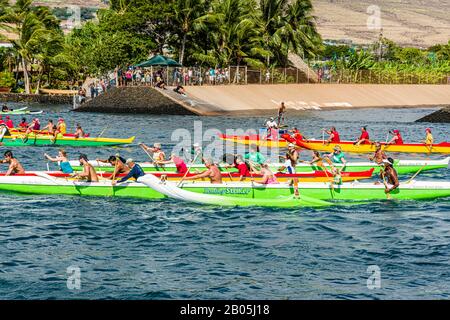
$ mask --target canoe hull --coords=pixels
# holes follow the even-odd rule
[[[394,167],[399,175],[415,173],[420,170],[422,172],[440,169],[449,167],[450,157],[440,160],[395,160]],[[374,169],[373,174],[379,174],[380,170],[380,166],[370,162],[349,162],[342,172],[358,172],[367,171]],[[176,172],[176,168],[174,165],[156,166],[149,162],[139,163],[144,171],[145,172],[151,173],[155,172],[166,173]],[[296,167],[296,173],[310,173],[316,171],[322,171],[324,170],[320,167],[303,163],[299,163]],[[95,161],[89,161],[94,166],[98,173],[105,172],[114,172],[114,167],[110,165],[104,165]],[[206,170],[205,169],[204,165],[198,165],[196,164],[191,167],[191,172],[200,171]],[[269,166],[274,173],[284,164],[278,163],[273,163]],[[75,171],[82,171],[82,167],[79,166],[79,162],[73,161],[70,163]],[[219,167],[220,171],[227,173],[227,171],[234,173],[238,171],[234,168],[227,169],[223,167]],[[335,164],[336,167],[342,167],[341,165]],[[329,165],[325,164],[325,167],[329,169]]]
[[[10,177],[0,177],[0,191],[17,193],[21,194],[93,196],[138,198],[149,199],[160,199],[166,197],[160,193],[140,183],[133,182],[121,184],[113,187],[109,181],[105,181],[94,183],[69,181],[65,179],[57,179],[53,178],[47,179],[39,177]],[[218,185],[200,182],[183,182],[181,188],[185,190],[202,194],[248,199],[261,199],[265,201],[281,199],[295,195],[294,187],[286,184],[270,185],[264,185],[245,183],[229,183]],[[336,186],[332,186],[328,183],[299,183],[298,188],[300,195],[320,200],[347,200],[352,201],[375,200],[382,200],[387,199],[383,185],[376,185],[372,183],[346,183]],[[400,188],[390,193],[391,199],[414,200],[433,199],[443,197],[450,197],[450,182],[422,182],[414,181],[408,184],[401,184]],[[167,182],[174,185],[174,182]]]
[[[4,137],[1,145],[8,147],[31,146],[67,146],[86,147],[109,146],[125,145],[133,142],[135,137],[132,137],[128,139],[94,138],[80,138],[66,137],[60,136],[53,140],[50,136],[46,135],[38,135],[37,137],[34,135],[30,135],[27,140],[23,135],[16,135],[18,136]]]

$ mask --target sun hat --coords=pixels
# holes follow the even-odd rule
[[[200,146],[199,143],[195,143],[194,142],[193,147],[199,147]]]
[[[153,147],[154,146],[156,148],[161,148],[161,143],[154,143]]]
[[[425,131],[431,132],[431,129],[430,128],[426,128]]]
[[[292,143],[290,143],[289,142],[288,147],[294,147],[296,146]]]
[[[130,158],[126,160],[126,164],[129,164],[134,162],[135,161],[131,158]]]

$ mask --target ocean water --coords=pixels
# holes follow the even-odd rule
[[[337,206],[323,209],[231,208],[182,203],[168,199],[151,201],[147,200],[0,194],[0,299],[449,299],[450,292],[450,198],[428,201],[380,201],[351,207]],[[123,137],[137,135],[135,144],[124,148],[74,148],[66,149],[74,160],[81,151],[92,159],[105,157],[116,153],[142,161],[147,157],[136,144],[140,142],[161,142],[168,153],[183,139],[189,143],[211,139],[219,157],[221,144],[212,137],[216,130],[259,128],[264,121],[261,117],[222,117],[202,118],[185,116],[115,115],[71,113],[68,106],[44,107],[45,114],[39,116],[43,124],[47,118],[64,117],[71,129],[77,121],[94,136]],[[359,126],[367,125],[372,137],[384,141],[388,130],[397,128],[402,131],[405,141],[416,141],[423,138],[427,124],[413,122],[433,110],[427,109],[362,109],[351,110],[307,112],[288,118],[288,124],[298,126],[306,136],[321,138],[321,128],[336,125],[343,139],[353,139],[359,135]],[[56,154],[56,148],[38,147],[13,148],[27,170],[45,170],[47,166],[42,153]],[[449,124],[430,124],[436,141],[450,140]],[[449,169],[420,174],[416,179],[450,181]],[[423,155],[404,155],[400,158],[427,158]],[[364,156],[355,156],[353,160],[362,160]],[[311,155],[304,153],[302,157],[306,159]],[[42,108],[34,104],[30,109]],[[16,122],[21,116],[14,116]],[[2,154],[6,148],[0,147]]]

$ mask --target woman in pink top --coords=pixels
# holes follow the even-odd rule
[[[261,164],[261,171],[256,174],[258,174],[262,175],[262,180],[260,181],[255,181],[256,183],[265,184],[263,185],[275,184],[279,184],[279,183],[276,177],[269,167],[268,164],[264,163],[265,164]]]
[[[187,166],[182,158],[179,157],[174,154],[171,154],[170,160],[166,161],[159,161],[158,164],[168,164],[172,163],[176,165],[178,175],[179,174],[184,174],[188,171]]]

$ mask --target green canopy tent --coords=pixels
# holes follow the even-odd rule
[[[168,68],[171,67],[182,67],[182,65],[174,60],[161,55],[155,55],[150,59],[146,61],[140,63],[134,66],[137,67],[146,68],[150,67],[152,69],[151,72],[153,75],[153,66],[166,66],[167,70],[167,78],[168,76]],[[153,84],[153,76],[152,78],[152,86]]]
[[[157,55],[146,61],[140,63],[135,66],[136,67],[142,67],[161,66],[183,67],[182,66],[182,65],[174,60],[161,55]]]

